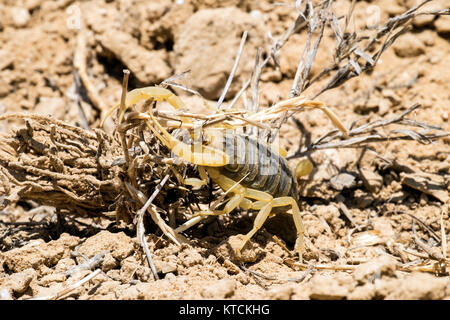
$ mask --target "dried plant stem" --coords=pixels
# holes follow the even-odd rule
[[[404,112],[390,119],[377,120],[349,130],[348,133],[348,138],[337,141],[332,141],[342,138],[342,133],[335,129],[330,131],[306,147],[302,148],[293,155],[289,156],[288,159],[300,157],[309,154],[313,151],[318,150],[334,148],[358,148],[366,146],[370,143],[386,141],[403,140],[414,140],[420,143],[427,144],[436,139],[449,136],[450,132],[445,132],[439,127],[405,118],[405,116],[420,107],[420,104],[414,104]],[[374,133],[373,130],[380,127],[385,127],[394,124],[425,128],[427,131],[432,130],[438,130],[438,133],[419,132],[411,130],[399,129],[390,131],[387,137],[385,133],[378,132]]]
[[[87,74],[86,61],[87,50],[86,49],[86,32],[84,28],[81,28],[78,33],[77,40],[77,45],[75,51],[73,63],[76,71],[86,90],[88,96],[92,103],[94,107],[98,109],[102,114],[107,111],[107,106],[104,102],[100,95]]]
[[[248,31],[244,31],[243,35],[242,36],[240,44],[235,60],[233,67],[228,78],[227,82],[221,95],[215,107],[216,111],[217,112],[218,112],[221,105],[231,84],[233,79],[240,60],[241,55],[245,44],[246,38],[247,40]]]
[[[39,297],[30,299],[28,300],[55,300],[59,299],[81,286],[95,277],[100,273],[102,272],[101,269],[97,269],[89,274],[89,275],[77,282],[60,291],[53,295],[43,297]]]

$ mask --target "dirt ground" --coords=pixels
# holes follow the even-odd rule
[[[281,214],[270,218],[244,249],[241,260],[237,260],[232,251],[251,228],[255,213],[241,210],[229,215],[210,219],[185,233],[189,243],[178,246],[165,237],[155,225],[148,227],[147,241],[160,279],[154,280],[143,251],[136,241],[134,224],[112,219],[58,215],[58,209],[27,199],[0,211],[0,299],[23,299],[53,297],[71,299],[450,299],[450,285],[447,241],[450,230],[450,136],[427,144],[410,141],[389,141],[371,144],[372,150],[358,148],[318,150],[311,155],[315,166],[312,174],[301,181],[300,203],[305,231],[306,250],[301,263],[294,254],[295,231],[291,215]],[[99,127],[101,111],[120,101],[122,70],[127,67],[131,72],[130,89],[157,84],[170,76],[191,70],[181,81],[213,103],[220,97],[233,64],[243,31],[248,30],[249,34],[235,78],[226,97],[227,104],[251,75],[258,46],[266,49],[271,43],[268,33],[276,40],[298,17],[291,0],[284,6],[269,0],[183,0],[82,1],[2,0],[0,6],[0,113],[21,112],[48,115],[77,126],[88,123],[91,128]],[[422,104],[408,118],[450,130],[450,16],[420,16],[413,21],[411,30],[400,37],[382,57],[374,71],[359,76],[320,96],[320,100],[333,109],[348,128],[355,120],[365,121],[392,118],[416,103]],[[279,53],[280,68],[270,65],[261,73],[260,106],[269,106],[288,97],[307,34],[303,31],[292,36]],[[368,25],[372,12],[380,12],[380,24],[416,5],[414,0],[357,1],[351,28],[360,29]],[[99,97],[78,103],[74,74],[74,61],[81,41],[85,41],[87,74]],[[334,127],[320,111],[307,111],[295,115],[315,140]],[[292,118],[280,130],[281,144],[291,156],[305,140]],[[331,62],[336,43],[332,34],[326,34],[310,75],[315,76]],[[23,120],[0,121],[0,134],[5,135],[24,126]],[[181,90],[177,91],[195,113],[202,101]],[[91,280],[64,294],[62,290],[93,272],[97,272]],[[430,1],[426,9],[448,8],[448,1]],[[343,15],[351,1],[343,0],[332,5]],[[306,95],[328,82],[329,76],[314,84]],[[7,186],[0,186],[0,203],[7,193]],[[420,181],[429,188],[414,187]]]

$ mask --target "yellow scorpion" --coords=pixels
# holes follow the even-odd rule
[[[312,167],[311,162],[300,162],[294,170],[290,168],[283,152],[272,146],[247,135],[225,130],[227,126],[202,128],[201,132],[202,140],[194,139],[187,143],[170,134],[151,112],[145,113],[140,113],[140,119],[145,119],[149,128],[158,139],[177,156],[182,159],[198,166],[199,175],[201,179],[195,178],[182,179],[185,184],[193,186],[200,186],[208,182],[208,176],[226,193],[229,199],[222,210],[211,210],[199,211],[187,222],[175,229],[175,233],[180,233],[193,226],[207,216],[227,214],[238,207],[248,210],[259,210],[254,222],[253,227],[245,236],[240,246],[236,251],[236,255],[240,258],[240,252],[248,241],[263,225],[269,215],[281,210],[287,210],[290,206],[297,233],[297,238],[295,249],[301,260],[304,249],[304,228],[298,203],[297,177],[311,173]],[[254,121],[259,123],[277,118],[280,112],[308,107],[322,110],[339,129],[346,135],[347,131],[336,115],[321,102],[309,100],[302,97],[295,97],[281,102],[262,111],[246,116],[245,121],[239,120],[232,123],[231,127],[250,123]],[[177,110],[185,107],[183,101],[169,90],[161,87],[153,86],[133,90],[127,93],[124,105],[119,116],[119,123],[121,122],[125,112],[128,108],[142,100],[166,101]],[[192,121],[185,117],[181,117],[183,122],[188,122],[190,128],[195,128]],[[118,104],[107,112],[107,116],[120,107]]]

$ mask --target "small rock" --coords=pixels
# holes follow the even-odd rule
[[[63,282],[67,279],[66,278],[65,274],[59,273],[55,273],[44,276],[40,279],[39,280],[38,284],[41,286],[49,287],[56,282]]]
[[[385,295],[385,300],[438,300],[444,298],[446,294],[446,289],[450,284],[448,277],[442,278],[438,278],[430,274],[424,273],[414,273],[403,279],[397,279],[385,283],[381,283],[377,291],[382,295]]]
[[[36,276],[37,272],[34,269],[30,268],[17,273],[15,273],[10,276],[8,280],[9,286],[15,294],[21,294],[25,292],[28,288],[31,282]]]
[[[383,116],[387,114],[391,109],[392,105],[392,102],[387,99],[381,99],[378,106],[378,113]]]
[[[399,191],[392,194],[389,199],[389,202],[396,203],[401,203],[406,198],[408,194],[403,191]]]
[[[167,273],[164,278],[165,279],[169,281],[173,281],[176,280],[176,276],[172,273]]]
[[[229,279],[221,279],[206,287],[201,291],[201,294],[204,298],[209,299],[222,299],[231,298],[234,294],[236,286],[236,284],[235,280]]]
[[[423,206],[427,205],[429,200],[428,201],[428,196],[424,193],[423,192],[420,196],[420,200],[419,202],[421,206]]]
[[[381,176],[377,173],[369,169],[361,169],[360,174],[360,176],[365,186],[368,190],[372,192],[376,192],[380,190],[383,184],[383,177]]]
[[[374,196],[371,194],[364,191],[360,189],[356,189],[353,195],[352,202],[353,205],[360,209],[364,209],[370,206],[374,200]]]
[[[398,40],[394,43],[393,47],[396,54],[400,57],[415,57],[420,55],[424,53],[425,49],[424,45],[415,35],[408,33],[398,38]]]
[[[3,262],[11,272],[19,272],[29,268],[38,270],[44,266],[50,267],[56,265],[60,259],[68,256],[70,251],[79,243],[79,238],[71,236],[67,234],[62,234],[59,239],[45,243],[41,240],[33,241],[22,247],[13,249],[4,253],[0,253],[1,259]]]
[[[425,193],[434,197],[439,200],[443,203],[447,203],[450,199],[449,193],[445,190],[446,188],[444,178],[443,180],[441,176],[433,174],[428,174],[412,173],[410,174],[402,172],[400,175],[401,179],[401,183],[415,189]]]
[[[13,299],[9,291],[10,290],[4,289],[0,289],[0,300],[13,300]]]
[[[340,191],[346,188],[350,188],[354,186],[355,184],[355,178],[353,175],[346,173],[341,173],[331,178],[330,181],[331,187],[338,191]]]
[[[105,254],[101,268],[103,272],[107,272],[110,270],[117,268],[119,265],[119,261],[118,261],[113,257],[111,253],[109,253],[109,252]]]
[[[435,44],[436,34],[432,30],[426,29],[428,30],[425,30],[419,34],[418,35],[419,39],[427,46],[434,46]]]
[[[146,266],[142,266],[142,265],[136,269],[134,277],[139,281],[144,282],[148,282],[153,280],[154,278],[153,274],[150,268]]]
[[[172,71],[166,61],[168,60],[167,53],[165,50],[159,50],[149,51],[138,44],[137,40],[128,34],[117,30],[107,30],[100,38],[100,43],[106,50],[110,52],[127,67],[141,84],[148,85],[158,83],[169,77],[171,75]]]
[[[177,266],[175,263],[156,260],[155,259],[154,264],[156,269],[158,273],[164,273],[162,274],[172,273],[172,274],[177,272]]]
[[[110,252],[113,257],[119,261],[121,261],[130,256],[134,252],[134,248],[135,244],[134,240],[126,235],[122,232],[116,233],[112,233],[108,231],[101,231],[101,232],[88,239],[79,247],[78,252],[85,255],[90,258],[101,252],[105,251]]]
[[[69,269],[73,268],[76,264],[76,262],[71,258],[64,258],[60,259],[52,271],[55,272],[60,273],[64,273],[68,271]]]
[[[176,68],[175,73],[180,73],[190,69],[189,79],[192,88],[198,90],[206,99],[218,99],[222,92],[233,65],[243,32],[248,30],[248,38],[241,56],[238,71],[227,93],[228,98],[234,96],[240,89],[244,81],[249,78],[253,69],[257,47],[264,47],[264,32],[260,20],[241,10],[234,7],[207,9],[200,10],[193,14],[176,32],[174,50],[175,55],[173,64]]]
[[[241,271],[238,266],[230,261],[231,260],[226,259],[223,264],[224,268],[225,268],[227,273],[233,275],[239,274]],[[223,276],[221,271],[217,271],[213,274],[215,274],[220,277],[224,277]]]
[[[450,16],[446,15],[443,15],[438,18],[438,19],[434,21],[434,25],[438,33],[442,33],[442,34],[446,33],[450,33]]]
[[[186,267],[191,267],[198,264],[202,264],[203,262],[203,258],[197,250],[192,248],[188,248],[184,250],[178,255],[178,256],[181,261],[182,265]]]
[[[435,17],[432,15],[419,15],[413,19],[413,25],[420,28],[432,23]]]
[[[129,257],[127,258],[121,262],[120,277],[122,283],[127,283],[135,278],[134,276],[135,276],[137,269],[141,267],[141,266],[136,260],[134,257]]]

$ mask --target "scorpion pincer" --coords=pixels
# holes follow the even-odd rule
[[[252,229],[245,235],[243,241],[236,251],[236,255],[240,258],[240,253],[244,246],[261,227],[270,215],[280,211],[292,210],[293,219],[297,232],[297,238],[295,249],[301,260],[304,249],[304,228],[298,203],[298,192],[297,177],[311,173],[312,165],[309,161],[301,161],[293,171],[284,156],[273,146],[249,136],[218,127],[209,127],[201,130],[201,139],[192,139],[187,143],[170,134],[160,123],[150,111],[149,113],[141,113],[141,119],[146,119],[148,127],[159,140],[177,156],[184,160],[197,165],[200,178],[187,178],[182,180],[185,184],[193,186],[200,186],[207,183],[209,176],[227,195],[229,199],[222,210],[207,210],[196,212],[195,216],[174,230],[177,233],[183,232],[197,223],[207,216],[228,214],[237,207],[247,210],[258,210]],[[301,97],[296,97],[281,102],[274,106],[249,117],[256,120],[265,121],[275,114],[284,111],[307,107],[321,109],[346,136],[346,130],[336,115],[321,102],[309,100]],[[134,90],[128,93],[124,108],[121,112],[120,119],[129,106],[138,102],[143,99],[166,100],[176,109],[184,107],[183,101],[169,90],[158,87],[149,87]],[[117,104],[110,112],[118,108]]]

